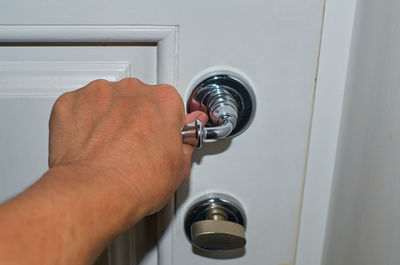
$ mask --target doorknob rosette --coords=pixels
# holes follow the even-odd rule
[[[256,104],[255,97],[253,90],[249,84],[244,78],[232,72],[213,72],[208,74],[193,88],[187,104],[187,112],[201,111],[207,113],[209,117],[209,122],[203,126],[199,120],[184,127],[182,131],[183,139],[183,143],[194,144],[200,148],[204,140],[213,140],[233,137],[245,131],[250,125],[254,117]],[[193,130],[194,127],[199,130]]]
[[[185,216],[185,228],[186,236],[193,245],[198,248],[209,251],[219,251],[236,249],[244,247],[246,243],[245,234],[246,221],[244,212],[239,202],[230,196],[223,194],[212,193],[201,197],[190,207]]]

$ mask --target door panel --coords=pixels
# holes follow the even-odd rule
[[[0,169],[1,175],[0,196],[0,200],[3,201],[21,191],[36,180],[44,173],[47,167],[48,139],[48,117],[55,98],[41,97],[33,99],[28,97],[0,97],[0,123],[3,125],[0,133],[0,144],[1,148],[0,157]]]
[[[323,7],[320,0],[305,0],[300,4],[293,0],[249,1],[204,1],[200,2],[180,1],[131,1],[119,0],[112,2],[102,1],[72,1],[46,3],[46,10],[27,0],[22,0],[23,4],[7,3],[8,11],[19,15],[15,18],[0,10],[0,23],[15,24],[77,24],[164,25],[166,31],[176,31],[166,37],[137,37],[136,42],[157,43],[156,79],[149,81],[176,85],[183,98],[187,99],[194,82],[201,74],[213,70],[228,69],[239,72],[254,86],[257,102],[257,112],[253,123],[247,131],[234,139],[206,145],[194,154],[192,176],[177,192],[176,197],[158,217],[156,221],[159,227],[158,251],[150,254],[152,262],[165,265],[202,264],[289,264],[293,262],[297,239],[298,218],[300,211],[301,199],[314,90]],[[194,250],[184,235],[183,222],[185,212],[192,202],[200,196],[211,192],[226,193],[236,198],[244,207],[248,222],[246,233],[248,244],[241,254],[230,258],[205,255]],[[100,42],[121,42],[120,34],[136,34],[133,26],[115,26],[117,33],[101,26],[94,27],[93,32],[103,33]],[[56,40],[63,42],[90,42],[91,33],[80,34],[82,26],[62,26],[69,34],[58,34]],[[121,245],[113,249],[113,255],[125,248],[131,255],[135,255],[135,248],[122,241]],[[126,256],[112,264],[142,264],[146,259],[135,260]],[[132,63],[144,77],[147,72],[145,58],[138,63]],[[130,61],[124,58],[127,52],[122,57],[114,56],[105,61]],[[123,37],[122,41],[129,42],[129,37]],[[14,37],[13,42],[23,39]],[[34,11],[41,12],[39,17]],[[0,30],[0,36],[6,32]]]

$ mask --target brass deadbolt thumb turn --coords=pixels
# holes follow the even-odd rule
[[[245,218],[244,213],[239,203],[228,195],[218,194],[211,194],[203,197],[190,208],[186,215],[185,222],[185,229],[188,237],[192,244],[198,248],[210,251],[220,251],[236,249],[244,247],[246,243],[245,234]]]

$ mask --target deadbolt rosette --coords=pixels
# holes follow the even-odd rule
[[[195,111],[203,111],[209,115],[209,122],[204,126],[207,127],[220,126],[224,121],[228,120],[232,122],[234,127],[228,136],[223,138],[228,138],[239,135],[249,127],[254,118],[256,106],[256,102],[254,93],[250,85],[244,79],[244,78],[232,72],[221,71],[219,72],[213,72],[203,77],[204,79],[194,87],[188,101],[187,108],[188,113]],[[214,110],[217,105],[218,109]],[[215,116],[217,112],[218,117]]]
[[[228,250],[243,247],[246,242],[244,232],[246,225],[246,216],[239,202],[229,195],[216,193],[212,193],[198,198],[187,211],[185,215],[184,226],[186,237],[195,247],[208,251],[215,251]],[[192,238],[194,234],[196,238]]]

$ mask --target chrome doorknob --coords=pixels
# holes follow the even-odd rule
[[[255,111],[255,98],[254,93],[250,85],[237,75],[233,73],[210,73],[205,79],[195,86],[192,92],[187,105],[187,110],[189,113],[195,111],[202,111],[208,114],[209,118],[209,122],[204,125],[198,120],[193,123],[185,125],[182,131],[183,142],[200,148],[205,140],[213,140],[231,137],[238,135],[248,128],[254,117]]]
[[[185,228],[186,234],[191,243],[198,248],[210,251],[232,250],[244,247],[246,243],[245,234],[245,217],[243,209],[235,199],[227,195],[221,194],[209,194],[198,199],[190,208],[186,213],[185,222]]]

